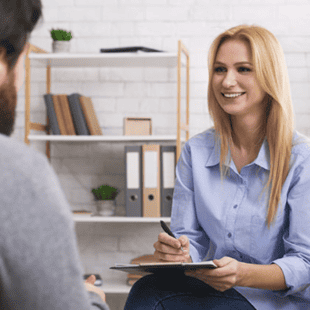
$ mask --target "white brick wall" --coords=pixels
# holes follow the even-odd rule
[[[204,130],[212,124],[207,107],[207,86],[208,82],[207,55],[209,47],[214,37],[229,27],[244,23],[257,24],[265,27],[275,34],[283,46],[289,71],[297,130],[305,134],[310,135],[310,7],[309,0],[135,0],[42,0],[44,8],[44,20],[33,33],[30,42],[50,52],[52,42],[49,32],[50,28],[64,28],[73,32],[72,52],[80,53],[98,53],[100,48],[140,45],[172,52],[177,52],[177,42],[180,38],[190,51],[191,59],[191,136]],[[123,118],[127,116],[139,116],[152,117],[154,134],[172,134],[176,132],[176,70],[163,68],[137,69],[104,68],[96,69],[77,69],[52,69],[52,93],[68,93],[79,92],[87,96],[91,96],[102,128],[105,134],[122,134]],[[59,176],[63,188],[72,207],[77,208],[90,208],[93,203],[90,189],[103,183],[117,185],[123,190],[117,199],[119,215],[124,211],[124,175],[123,144],[114,144],[94,143],[83,145],[56,143],[52,146],[52,163]],[[109,271],[108,267],[116,260],[126,262],[137,255],[152,251],[152,245],[157,235],[156,225],[152,224],[150,230],[148,225],[88,224],[81,224],[76,225],[83,263],[87,272],[98,272],[110,279],[120,278],[125,279],[125,275]],[[31,111],[32,121],[45,122],[46,117],[43,96],[45,89],[45,70],[32,67]],[[24,89],[21,89],[18,98],[17,117],[14,138],[24,141]],[[122,302],[111,298],[111,309],[122,309]],[[45,152],[45,143],[32,142],[31,146],[42,152]],[[137,236],[146,235],[137,242],[132,242]]]

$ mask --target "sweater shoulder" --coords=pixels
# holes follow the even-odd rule
[[[49,166],[47,158],[42,154],[33,149],[26,145],[14,139],[1,134],[0,135],[0,146],[1,150],[0,157],[0,163],[2,171],[7,171],[7,172],[23,174],[30,175],[35,171],[44,167],[48,167]]]

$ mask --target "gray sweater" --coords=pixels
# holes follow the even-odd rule
[[[56,175],[45,156],[35,151],[26,145],[6,136],[0,134],[0,185],[0,310],[13,309],[58,309],[62,310],[109,309],[96,293],[88,293],[84,287],[82,266],[80,262],[71,212]]]

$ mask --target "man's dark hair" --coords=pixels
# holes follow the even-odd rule
[[[11,70],[15,65],[20,55],[29,39],[31,33],[40,18],[42,14],[42,7],[41,0],[0,0],[0,49],[4,47],[6,49],[6,53],[8,64],[8,69]]]

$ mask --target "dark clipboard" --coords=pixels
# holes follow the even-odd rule
[[[183,273],[187,270],[206,269],[213,269],[217,267],[212,261],[203,261],[205,262],[193,263],[152,263],[130,264],[125,265],[120,264],[120,265],[116,264],[114,267],[110,267],[110,269],[123,271],[128,273],[135,274],[143,275],[155,273]]]
[[[131,53],[136,52],[136,53],[140,51],[145,52],[162,52],[164,51],[149,48],[140,46],[134,46],[132,47],[124,47],[118,48],[100,49],[101,54],[102,53],[126,53],[130,52]]]

